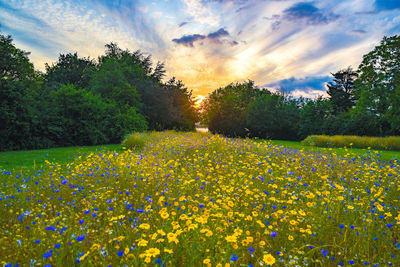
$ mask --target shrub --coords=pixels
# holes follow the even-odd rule
[[[304,145],[324,147],[342,147],[346,146],[348,147],[363,148],[367,148],[389,150],[400,150],[400,136],[378,137],[356,136],[337,135],[333,136],[321,135],[312,135],[309,136],[301,142]]]
[[[131,149],[137,151],[143,150],[147,143],[148,144],[151,140],[151,138],[149,134],[145,133],[141,133],[135,132],[137,133],[133,133],[126,136],[122,143],[122,145],[128,149]]]

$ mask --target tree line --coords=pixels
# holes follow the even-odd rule
[[[207,124],[211,132],[233,137],[244,136],[274,139],[293,140],[301,140],[311,134],[377,136],[400,135],[400,36],[385,37],[372,51],[365,55],[357,70],[348,67],[332,74],[332,81],[327,84],[327,98],[320,97],[316,99],[294,98],[279,92],[275,93],[256,87],[252,81],[240,83],[233,83],[210,93],[203,102],[201,107],[203,124]]]
[[[97,60],[81,57],[76,53],[60,54],[57,62],[45,65],[45,72],[36,71],[28,57],[29,53],[17,48],[13,43],[12,37],[0,34],[0,151],[8,150],[33,149],[61,146],[88,145],[119,143],[126,134],[136,131],[173,129],[180,130],[193,130],[198,117],[193,101],[192,94],[179,79],[172,78],[164,82],[165,71],[164,64],[159,62],[154,67],[150,56],[146,56],[140,51],[123,50],[114,43],[107,44],[104,55],[99,56]]]

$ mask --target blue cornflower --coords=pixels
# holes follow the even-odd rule
[[[250,254],[254,253],[255,249],[251,247],[249,249],[248,247],[248,251],[250,252]]]
[[[277,233],[275,232],[271,232],[271,237],[276,237],[277,235]]]
[[[81,235],[79,236],[78,236],[76,240],[79,241],[83,241],[85,239],[85,235]]]
[[[124,252],[125,251],[118,251],[117,255],[121,257],[122,255],[123,257]]]
[[[321,252],[324,257],[326,257],[329,252],[328,249],[322,249]]]
[[[230,261],[237,261],[238,260],[238,256],[234,254],[233,255],[230,259],[232,260]]]
[[[48,258],[52,256],[52,250],[48,251],[50,252],[45,252],[43,255],[44,258]]]

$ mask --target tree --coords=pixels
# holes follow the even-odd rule
[[[36,86],[39,74],[34,71],[33,65],[28,58],[29,53],[19,49],[13,45],[11,36],[5,36],[0,33],[0,121],[0,150],[15,149],[20,149],[27,148],[30,143],[30,114],[27,112],[30,105],[28,95],[30,88]]]
[[[299,128],[299,138],[303,139],[310,135],[315,134],[321,134],[325,133],[323,127],[324,122],[329,116],[332,112],[332,108],[331,103],[328,99],[320,97],[314,100],[309,99],[304,103],[300,109]]]
[[[257,95],[261,95],[262,91],[255,87],[253,81],[247,81],[249,82],[237,83],[232,83],[225,87],[217,89],[207,96],[203,102],[201,108],[203,111],[202,119],[204,124],[208,125],[209,130],[214,133],[218,133],[233,137],[238,136],[245,136],[249,133],[246,129],[246,114],[249,104],[254,100]]]
[[[354,87],[354,80],[357,76],[357,72],[353,71],[351,67],[346,68],[335,73],[331,73],[333,77],[333,82],[329,82],[327,85],[328,88],[327,93],[330,97],[330,100],[332,104],[334,114],[338,114],[340,113],[349,111],[354,105],[354,97],[353,93]]]
[[[76,86],[76,88],[87,88],[89,79],[89,75],[90,71],[96,64],[89,58],[79,58],[77,53],[69,53],[67,54],[60,54],[57,62],[50,65],[46,63],[45,66],[46,70],[45,79],[48,90],[55,90],[66,84],[72,84]]]
[[[248,129],[249,129],[251,136],[256,137],[272,139],[289,140],[296,140],[298,137],[298,108],[296,102],[278,94],[265,94],[258,97],[249,105],[246,120]]]
[[[398,99],[400,95],[395,91],[398,86],[400,71],[400,36],[395,35],[391,37],[384,37],[380,44],[374,48],[374,50],[363,56],[363,59],[358,69],[358,78],[355,82],[355,90],[354,92],[357,98],[357,112],[368,112],[379,116],[383,116],[390,110],[400,108],[393,105],[393,100]]]
[[[49,99],[49,103],[51,111],[54,115],[51,121],[48,122],[47,126],[51,127],[49,130],[58,128],[60,131],[44,134],[44,136],[52,136],[55,142],[58,146],[91,145],[109,143],[106,132],[109,130],[106,124],[111,106],[106,104],[98,95],[94,95],[89,91],[82,89],[76,89],[74,85],[64,85],[57,90],[51,91]]]

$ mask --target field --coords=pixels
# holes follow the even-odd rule
[[[378,266],[400,266],[400,184],[399,180],[400,168],[398,161],[384,161],[374,152],[369,152],[367,157],[357,157],[348,150],[342,154],[290,149],[268,142],[238,139],[229,139],[210,134],[165,132],[151,134],[159,141],[148,143],[142,151],[123,150],[116,146],[94,150],[82,150],[86,155],[49,154],[49,159],[60,159],[37,168],[23,162],[13,165],[1,174],[0,216],[0,263],[5,264],[67,266],[78,264],[84,266],[122,265],[137,266],[155,265],[176,266],[357,266],[365,265]]]

